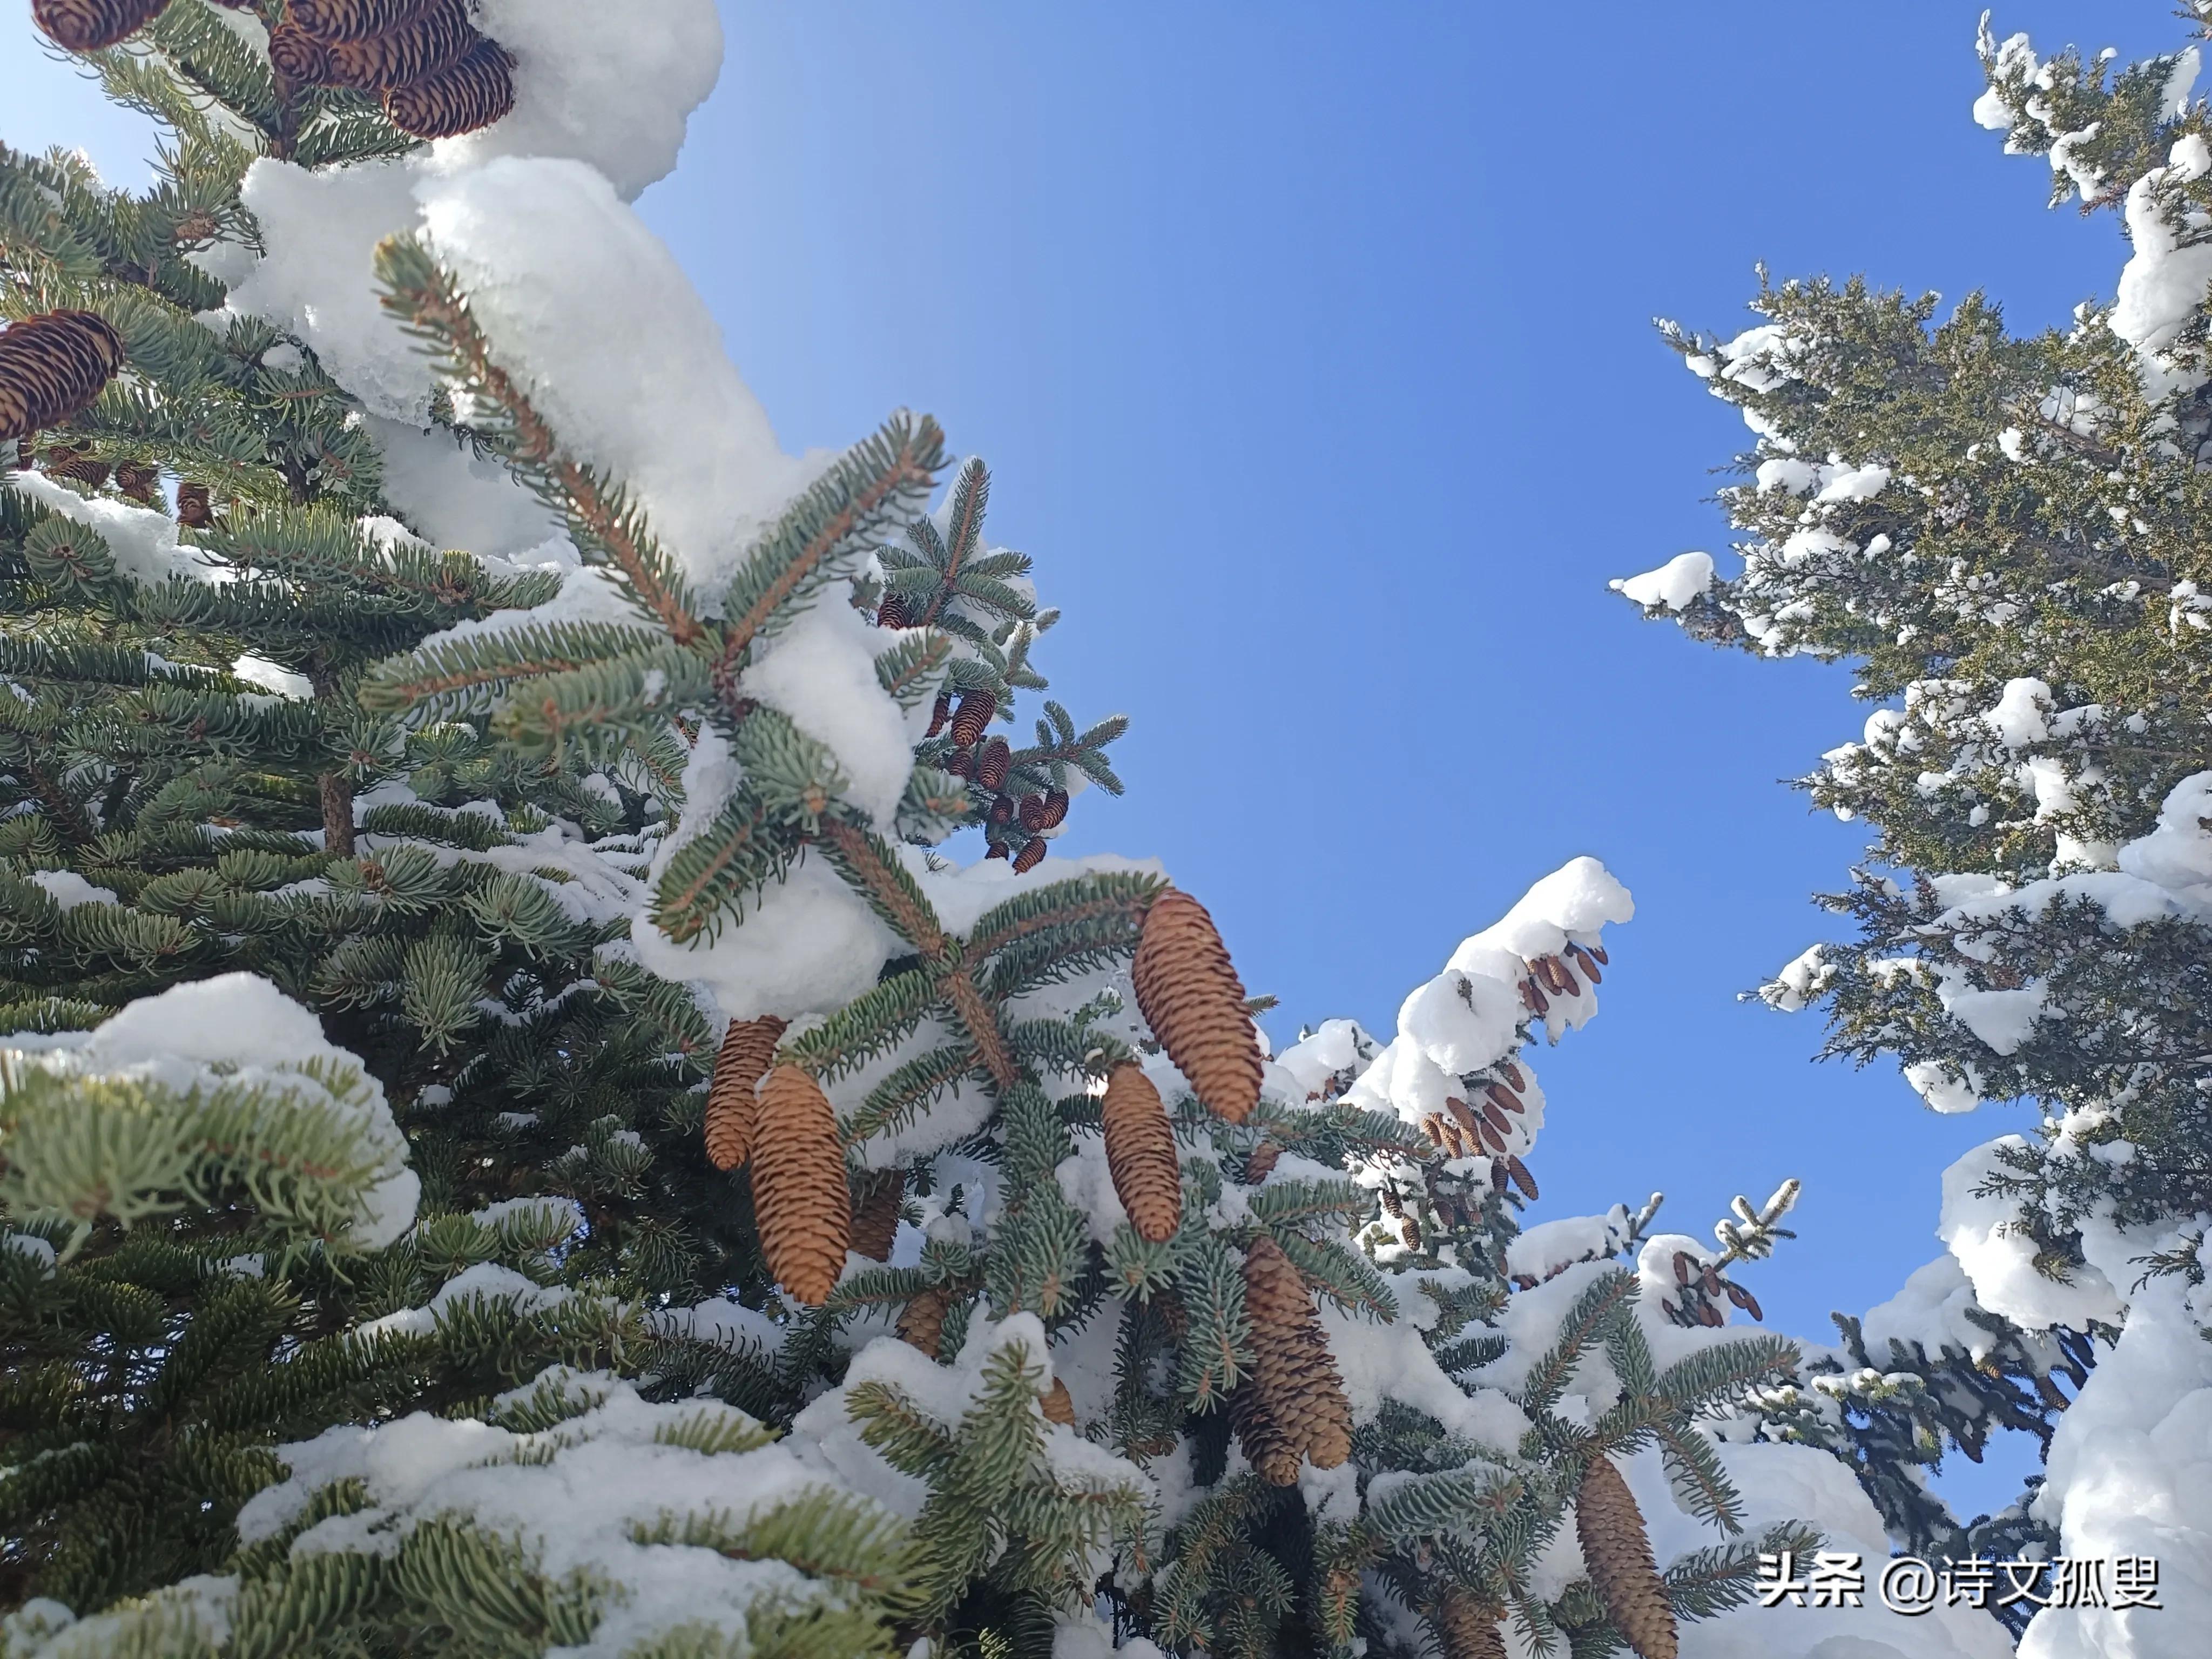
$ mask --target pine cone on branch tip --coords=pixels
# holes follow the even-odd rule
[[[1248,1158],[1244,1173],[1244,1185],[1259,1185],[1266,1181],[1278,1164],[1285,1150],[1279,1143],[1271,1139],[1262,1139],[1253,1150]]]
[[[128,498],[142,505],[153,506],[158,496],[159,468],[142,462],[123,462],[115,468],[115,478],[118,490]]]
[[[1540,1196],[1537,1183],[1526,1165],[1518,1156],[1509,1155],[1504,1161],[1504,1169],[1513,1182],[1530,1202],[1536,1201]]]
[[[990,721],[996,713],[997,702],[995,694],[987,690],[972,689],[961,692],[951,725],[951,735],[955,744],[961,749],[969,749],[981,741]]]
[[[325,42],[349,41],[386,32],[404,23],[428,6],[431,0],[288,0],[287,21]]]
[[[1484,1604],[1454,1585],[1441,1591],[1431,1617],[1443,1659],[1508,1659],[1508,1651],[1498,1627],[1503,1611],[1495,1606]]]
[[[121,337],[106,318],[92,311],[60,309],[23,319],[0,331],[0,438],[22,438],[63,422],[91,404],[124,363],[125,349]]]
[[[513,58],[495,41],[483,38],[461,59],[422,80],[383,92],[382,103],[388,119],[410,136],[428,139],[457,137],[494,124],[514,110]]]
[[[33,0],[32,14],[35,26],[51,40],[68,51],[83,52],[101,50],[117,44],[155,20],[165,9],[169,0]]]
[[[757,1019],[730,1022],[717,1056],[705,1112],[705,1146],[710,1161],[720,1170],[732,1170],[744,1164],[757,1134],[758,1104],[756,1089],[769,1068],[776,1045],[787,1028],[787,1022],[773,1015]]]
[[[1011,769],[1011,749],[1004,738],[994,737],[985,743],[977,757],[975,775],[977,784],[986,790],[998,791],[1005,785]]]
[[[896,1333],[901,1340],[933,1360],[940,1352],[943,1325],[951,1305],[951,1291],[945,1286],[933,1286],[923,1290],[908,1302],[896,1321]]]
[[[1422,1249],[1424,1243],[1423,1234],[1417,1220],[1411,1217],[1406,1217],[1401,1221],[1400,1231],[1401,1240],[1406,1249],[1417,1252]]]
[[[1525,1115],[1525,1105],[1519,1097],[1510,1090],[1493,1084],[1486,1086],[1485,1093],[1486,1100],[1506,1112],[1516,1115]]]
[[[1209,1109],[1231,1124],[1242,1123],[1258,1103],[1264,1064],[1245,1007],[1246,994],[1211,918],[1199,900],[1172,888],[1154,899],[1146,912],[1130,975],[1140,1012],[1171,1059]]]
[[[818,1307],[830,1297],[844,1264],[852,1237],[852,1215],[843,1152],[834,1109],[812,1076],[794,1066],[779,1066],[771,1070],[760,1085],[757,1126],[751,1156],[754,1194],[761,1239],[771,1273],[797,1300]]]
[[[1173,1129],[1158,1092],[1141,1067],[1133,1061],[1123,1061],[1111,1069],[1101,1106],[1106,1157],[1113,1186],[1139,1237],[1158,1244],[1173,1237],[1181,1225],[1182,1199],[1179,1156]]]
[[[1510,1091],[1517,1093],[1525,1090],[1527,1085],[1525,1077],[1516,1063],[1509,1059],[1498,1062],[1495,1068]]]
[[[1047,843],[1041,838],[1032,837],[1012,860],[1012,867],[1017,873],[1026,873],[1043,860],[1047,852]]]
[[[1502,1161],[1493,1159],[1489,1161],[1489,1181],[1494,1194],[1500,1197],[1504,1196],[1508,1189],[1509,1177],[1507,1169]]]

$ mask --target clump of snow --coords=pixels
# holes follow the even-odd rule
[[[1625,1206],[1617,1206],[1605,1215],[1562,1218],[1528,1227],[1514,1238],[1507,1247],[1505,1267],[1509,1274],[1545,1279],[1567,1267],[1583,1261],[1610,1258],[1628,1241],[1632,1221]]]
[[[114,890],[94,885],[74,872],[42,870],[31,872],[30,881],[46,891],[61,909],[66,911],[88,903],[115,904],[118,901]]]
[[[2092,1321],[2118,1324],[2125,1310],[2112,1283],[2094,1264],[2073,1267],[2068,1283],[2045,1276],[2036,1268],[2037,1243],[2016,1226],[2017,1200],[1978,1189],[2007,1170],[1998,1155],[2004,1151],[2026,1152],[2028,1144],[2020,1136],[2005,1136],[1966,1153],[1944,1171],[1939,1234],[1962,1270],[1981,1306],[2031,1331],[2061,1326],[2083,1330]]]
[[[1862,1331],[1870,1356],[1879,1362],[1887,1358],[1891,1340],[1917,1345],[1932,1358],[1948,1349],[1964,1353],[1977,1363],[1991,1348],[1996,1339],[1966,1316],[1980,1306],[1959,1258],[1948,1253],[1915,1270],[1895,1296],[1868,1310],[1862,1321]]]
[[[465,550],[482,557],[512,558],[537,553],[551,544],[574,562],[574,552],[561,537],[561,528],[538,498],[515,481],[501,462],[480,454],[461,435],[434,428],[424,428],[374,415],[365,417],[383,453],[382,492],[428,543],[436,548]]]
[[[97,532],[107,546],[118,573],[143,583],[155,585],[174,579],[212,580],[223,578],[207,558],[179,543],[177,523],[166,513],[106,496],[88,498],[38,472],[9,472],[3,488],[18,492],[61,517]]]
[[[2208,285],[2212,285],[2212,246],[2202,240],[2201,212],[2185,211],[2185,226],[2176,223],[2169,198],[2174,186],[2212,170],[2212,156],[2201,141],[2175,144],[2166,167],[2151,169],[2130,186],[2123,211],[2133,252],[2119,276],[2116,301],[2107,319],[2113,331],[2139,351],[2154,384],[2162,380],[2159,355],[2172,344],[2185,324],[2203,308]]]
[[[1904,1067],[1903,1075],[1931,1109],[1948,1115],[1973,1111],[1982,1103],[1982,1079],[1977,1069],[1962,1062],[1920,1061]]]
[[[261,687],[276,697],[290,701],[305,701],[313,698],[314,688],[307,678],[250,653],[237,657],[230,670],[234,678]]]
[[[1661,568],[1631,578],[1614,580],[1609,587],[1648,610],[1662,606],[1670,611],[1681,611],[1710,591],[1716,574],[1712,556],[1700,550],[1680,554]]]
[[[768,640],[742,678],[743,693],[784,713],[800,731],[834,752],[848,781],[842,794],[884,829],[890,828],[913,768],[906,713],[882,688],[875,671],[875,654],[884,636],[845,600],[842,588],[835,585]]]

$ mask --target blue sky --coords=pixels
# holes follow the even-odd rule
[[[1346,1013],[1388,1035],[1401,994],[1545,872],[1578,853],[1601,856],[1637,895],[1638,920],[1617,933],[1601,1018],[1540,1061],[1553,1112],[1534,1164],[1550,1217],[1667,1191],[1666,1224],[1704,1235],[1733,1194],[1805,1177],[1797,1243],[1749,1277],[1778,1328],[1823,1338],[1829,1309],[1863,1310],[1933,1254],[1938,1171],[1963,1149],[2026,1121],[1995,1108],[1962,1121],[1929,1115],[1891,1069],[1810,1065],[1820,1027],[1735,997],[1833,925],[1806,896],[1839,884],[1862,840],[1781,786],[1862,724],[1840,670],[1718,654],[1639,621],[1605,582],[1725,539],[1710,476],[1748,435],[1656,343],[1653,315],[1733,332],[1762,258],[1780,275],[1861,271],[1884,286],[1993,293],[2019,327],[2044,327],[2111,286],[2124,251],[2112,222],[2043,210],[2048,170],[1971,125],[1977,0],[1869,0],[1835,9],[1723,0],[1686,5],[956,3],[726,3],[730,60],[676,173],[644,200],[722,320],[732,354],[793,448],[850,442],[900,404],[928,410],[994,469],[991,539],[1034,554],[1046,599],[1066,611],[1040,659],[1079,720],[1118,709],[1135,721],[1116,756],[1129,795],[1080,801],[1066,847],[1155,854],[1216,913],[1250,988],[1283,999],[1272,1030]],[[116,178],[131,178],[142,137],[35,49],[17,6],[0,23],[0,139],[82,143]],[[2135,55],[2179,44],[2166,0],[2035,0],[2002,7],[1996,26]]]

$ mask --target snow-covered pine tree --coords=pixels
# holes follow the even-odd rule
[[[1269,1063],[1243,983],[1203,908],[1146,864],[1046,854],[1120,729],[1043,702],[1030,744],[994,730],[1046,686],[1030,656],[1051,623],[1023,557],[984,539],[988,475],[909,415],[839,456],[784,457],[698,299],[627,201],[668,168],[720,57],[709,0],[610,7],[599,0],[36,0],[34,16],[170,135],[153,191],[114,192],[68,158],[0,157],[0,417],[30,448],[0,484],[9,733],[7,1069],[0,1082],[6,1659],[224,1655],[1027,1656],[1573,1651],[1802,1653],[1842,1632],[1923,1659],[1991,1655],[2002,1632],[1977,1613],[1744,1607],[1759,1545],[1881,1545],[1874,1510],[1826,1451],[1757,1441],[1748,1385],[1789,1382],[1790,1345],[1727,1328],[1756,1304],[1728,1271],[1771,1248],[1789,1192],[1721,1225],[1718,1250],[1649,1232],[1652,1206],[1518,1232],[1544,1102],[1526,1045],[1586,1019],[1626,894],[1591,860],[1569,865],[1410,996],[1389,1046],[1334,1023]],[[966,828],[989,855],[963,867],[933,849]]]
[[[1816,280],[1761,285],[1759,325],[1727,341],[1666,330],[1691,370],[1742,412],[1757,441],[1723,497],[1744,568],[1724,580],[1703,552],[1615,586],[1698,637],[1773,658],[1802,652],[1850,663],[1869,716],[1806,784],[1816,801],[1871,828],[1870,864],[1829,907],[1856,922],[1856,939],[1808,951],[1762,993],[1778,1007],[1826,1006],[1833,1055],[1894,1055],[1929,1107],[1949,1113],[2017,1098],[2039,1109],[2035,1132],[1993,1140],[1945,1174],[1942,1256],[1863,1323],[1847,1321],[1824,1404],[1793,1396],[1782,1410],[1809,1439],[1851,1443],[1899,1542],[1962,1553],[1959,1526],[1918,1476],[1950,1444],[1974,1456],[1992,1428],[2031,1430],[2048,1445],[2048,1481],[1993,1531],[2073,1554],[2162,1558],[2169,1611],[2049,1611],[2036,1618],[2024,1649],[2039,1654],[2180,1653],[2197,1645],[2212,1577],[2203,1491],[2152,1449],[2212,1401],[2203,1249],[2212,1206],[2212,573],[2203,541],[2211,450],[2212,115],[2194,93],[2200,46],[2124,67],[2070,50],[2045,60],[2024,35],[1999,41],[1984,25],[1979,48],[1989,82],[1974,118],[2052,166],[2053,202],[2118,210],[2132,248],[2111,303],[2083,303],[2069,327],[2023,337],[1978,294],[1942,316],[1937,301]]]

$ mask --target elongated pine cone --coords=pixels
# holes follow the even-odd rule
[[[1112,1068],[1103,1100],[1103,1116],[1105,1151],[1113,1185],[1138,1235],[1150,1243],[1164,1243],[1175,1236],[1181,1220],[1182,1194],[1178,1153],[1172,1127],[1157,1089],[1137,1064],[1126,1060]]]
[[[497,42],[486,38],[453,64],[416,82],[384,92],[381,101],[386,115],[400,130],[426,140],[455,137],[492,125],[513,111],[514,101],[512,58]]]
[[[902,1170],[876,1171],[864,1177],[863,1195],[853,1215],[851,1249],[876,1261],[887,1261],[890,1255],[903,1201],[904,1177]]]
[[[392,30],[425,9],[430,0],[288,0],[287,21],[325,42],[351,41]]]
[[[355,40],[329,45],[329,72],[333,83],[364,91],[382,92],[418,82],[461,61],[483,38],[470,23],[462,0],[432,0],[430,4],[391,30]]]
[[[1626,1483],[1607,1456],[1594,1455],[1581,1480],[1577,1501],[1577,1534],[1591,1581],[1610,1620],[1641,1659],[1676,1659],[1678,1642],[1675,1620],[1656,1565],[1642,1515]]]
[[[1231,1421],[1248,1462],[1264,1481],[1277,1486],[1296,1486],[1303,1461],[1302,1452],[1268,1410],[1255,1382],[1249,1380],[1232,1395],[1230,1403]]]
[[[105,318],[90,311],[56,310],[24,319],[0,331],[0,439],[25,436],[60,422],[90,404],[124,363],[122,337]]]
[[[941,693],[936,697],[929,726],[925,736],[934,738],[945,728],[951,717],[952,702],[949,693]]]
[[[770,1015],[757,1020],[731,1022],[717,1056],[705,1112],[705,1146],[710,1161],[720,1170],[733,1170],[744,1164],[752,1147],[757,1119],[757,1086],[767,1072],[776,1045],[787,1024],[784,1020]]]
[[[968,748],[981,741],[990,720],[996,713],[996,695],[988,690],[973,689],[961,692],[951,726],[951,741],[960,748]]]
[[[834,1109],[814,1078],[797,1066],[780,1066],[770,1071],[760,1086],[758,1121],[751,1156],[756,1210],[767,1264],[776,1279],[801,1303],[817,1307],[828,1299],[842,1269],[851,1241],[852,1218],[845,1162]]]
[[[1258,1102],[1263,1065],[1245,1005],[1245,991],[1208,913],[1195,897],[1171,889],[1154,899],[1146,916],[1131,972],[1139,1009],[1178,1069],[1188,1079],[1206,1107],[1231,1123],[1242,1123]]]
[[[977,758],[975,777],[978,785],[987,790],[997,791],[1005,784],[1011,768],[1011,749],[1004,738],[992,738],[984,746]]]
[[[94,52],[113,45],[149,23],[165,9],[168,0],[33,0],[33,18],[37,27],[58,46],[74,52]]]
[[[1020,852],[1012,859],[1012,867],[1017,873],[1025,873],[1041,863],[1047,854],[1047,842],[1041,837],[1033,837],[1024,844]]]
[[[1533,1176],[1525,1164],[1517,1156],[1509,1156],[1505,1161],[1505,1170],[1513,1182],[1531,1202],[1535,1201],[1540,1196],[1538,1186]]]
[[[896,1321],[896,1336],[933,1360],[940,1352],[943,1326],[952,1300],[949,1288],[933,1285],[921,1291],[908,1302]]]
[[[1444,1659],[1508,1659],[1508,1652],[1498,1626],[1502,1609],[1484,1604],[1457,1587],[1447,1587],[1440,1595],[1431,1615]]]
[[[1055,1378],[1050,1389],[1040,1399],[1041,1411],[1048,1422],[1074,1428],[1077,1420],[1073,1399],[1063,1380]]]
[[[303,29],[288,18],[270,31],[267,49],[271,66],[279,76],[295,83],[318,85],[327,83],[331,72],[330,45]]]
[[[1261,1468],[1248,1438],[1247,1458],[1273,1484],[1289,1484],[1297,1479],[1296,1454],[1324,1468],[1340,1466],[1351,1454],[1352,1421],[1349,1402],[1303,1278],[1278,1243],[1263,1231],[1246,1248],[1243,1278],[1255,1364],[1252,1380],[1255,1407],[1294,1453],[1285,1480]]]

